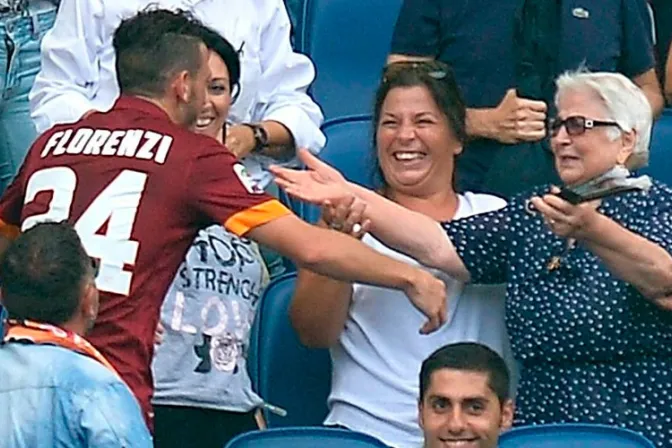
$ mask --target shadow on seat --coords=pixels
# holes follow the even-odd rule
[[[248,364],[254,390],[267,402],[288,411],[285,417],[264,411],[268,427],[306,426],[321,425],[328,412],[326,403],[331,384],[331,359],[327,349],[309,349],[301,344],[291,324],[289,317],[289,309],[296,282],[296,273],[289,273],[279,277],[271,282],[262,296],[256,320],[251,333],[250,351]]]

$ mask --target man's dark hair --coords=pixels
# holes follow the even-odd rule
[[[159,97],[163,95],[169,82],[176,74],[185,70],[194,75],[199,71],[202,62],[200,48],[202,41],[199,35],[203,26],[200,22],[185,11],[171,11],[162,9],[148,8],[130,18],[123,20],[114,34],[113,45],[115,51],[117,80],[122,94],[141,95],[152,97]]]
[[[231,43],[217,32],[205,26],[198,31],[198,36],[202,40],[206,47],[217,54],[224,62],[229,73],[229,88],[234,102],[240,90],[240,84],[239,86],[241,71],[239,53],[236,51]]]
[[[502,405],[509,399],[510,377],[508,368],[503,358],[485,345],[471,342],[464,342],[443,346],[431,354],[422,364],[420,375],[420,400],[423,400],[431,381],[432,374],[438,370],[445,369],[484,373],[488,374],[488,385],[494,392]]]
[[[0,261],[0,280],[2,287],[2,302],[8,313],[9,318],[30,320],[57,325],[63,324],[72,318],[79,305],[83,283],[87,275],[92,275],[91,263],[75,230],[67,223],[55,223],[51,222],[38,224],[21,234],[8,248]]]

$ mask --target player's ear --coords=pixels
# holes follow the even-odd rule
[[[192,89],[192,82],[191,75],[188,70],[183,70],[176,75],[171,84],[171,87],[177,98],[180,102],[185,103],[189,103],[193,94]]]

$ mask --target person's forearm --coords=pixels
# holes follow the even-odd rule
[[[292,157],[296,151],[294,139],[290,131],[282,124],[276,121],[262,121],[260,124],[266,131],[268,135],[268,146],[262,149],[260,153],[265,156],[280,160],[286,159]]]
[[[459,257],[452,243],[440,225],[428,216],[407,209],[370,190],[351,184],[350,188],[353,193],[366,203],[364,217],[371,221],[371,233],[386,244],[406,254],[427,266],[437,268],[462,281],[469,282],[469,273]]]
[[[326,234],[305,235],[310,240],[311,249],[309,255],[297,257],[297,261],[302,267],[332,278],[349,282],[356,282],[405,291],[414,286],[418,274],[417,269],[407,264],[385,256],[370,248],[359,241],[337,232],[323,230]]]
[[[648,85],[648,86],[641,88],[648,101],[651,106],[653,118],[655,119],[660,116],[663,110],[665,103],[664,99],[660,90],[659,86]]]
[[[496,134],[496,130],[492,122],[491,117],[492,114],[495,109],[491,108],[467,108],[466,115],[466,127],[467,135],[471,137],[494,139]]]
[[[659,81],[656,73],[654,69],[651,69],[633,78],[633,82],[640,88],[646,97],[651,107],[653,118],[657,118],[662,112],[664,105],[664,101]]]
[[[302,343],[307,346],[312,347],[328,348],[335,344],[342,331],[346,321],[352,293],[352,284],[329,278],[304,269],[299,269],[297,283],[290,311],[290,316],[293,325]]]
[[[672,256],[664,249],[658,245],[628,230],[604,215],[599,215],[586,238],[582,239],[582,243],[586,248],[599,257],[613,274],[637,288],[647,299],[664,306],[661,300],[672,294]]]
[[[664,89],[666,98],[668,103],[672,105],[672,41],[668,51],[664,80],[665,78],[665,85]]]

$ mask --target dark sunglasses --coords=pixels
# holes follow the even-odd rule
[[[91,257],[89,257],[94,278],[97,278],[99,274],[100,268],[100,262],[97,258]]]
[[[564,119],[564,120],[557,117],[551,120],[549,124],[549,132],[551,136],[556,136],[564,125],[567,132],[570,136],[576,136],[584,134],[586,130],[601,126],[611,126],[620,127],[618,123],[611,121],[603,121],[587,118],[583,116],[571,116]]]
[[[417,71],[425,73],[432,78],[439,80],[446,78],[448,74],[446,70],[441,65],[441,64],[435,61],[400,61],[398,62],[390,63],[383,69],[383,82],[388,82],[390,78],[404,71]]]

